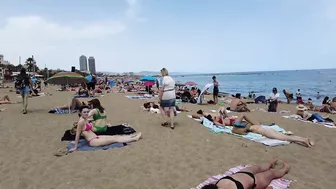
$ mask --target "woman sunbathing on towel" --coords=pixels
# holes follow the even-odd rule
[[[138,141],[141,137],[141,133],[137,133],[135,134],[122,136],[110,135],[100,135],[98,136],[92,131],[93,127],[91,123],[89,123],[88,116],[90,111],[88,106],[82,106],[80,109],[80,114],[79,112],[80,117],[77,126],[75,141],[75,147],[69,150],[71,152],[77,150],[80,136],[81,134],[87,141],[89,146],[93,146],[93,147],[109,145],[113,143],[128,143]]]
[[[290,171],[290,167],[287,162],[283,162],[283,167],[280,169],[275,169],[275,165],[276,165],[278,160],[276,157],[275,159],[267,163],[257,165],[253,165],[245,168],[238,172],[233,174],[234,175],[224,177],[220,179],[215,183],[210,184],[201,188],[204,189],[272,189],[269,186],[272,180],[281,178],[285,175]]]
[[[206,118],[211,121],[214,122],[215,125],[220,126],[233,126],[232,131],[234,133],[242,135],[246,134],[249,132],[260,134],[268,138],[272,139],[276,139],[284,141],[295,142],[302,143],[308,147],[312,147],[316,143],[310,139],[297,136],[288,136],[279,132],[276,131],[270,128],[266,128],[262,127],[260,123],[252,121],[250,117],[245,114],[241,115],[237,119],[233,119],[227,118],[227,114],[223,113],[224,116],[220,115],[217,115],[217,117],[212,116],[209,114],[203,114],[205,118]],[[192,115],[193,118],[198,118],[198,119],[203,116]],[[244,123],[243,120],[247,120],[247,123]],[[222,108],[219,112],[223,112]],[[219,121],[222,120],[222,122]]]

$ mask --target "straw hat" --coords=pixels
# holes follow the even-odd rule
[[[300,111],[304,111],[309,109],[305,106],[301,104],[297,106],[296,105],[296,109]]]

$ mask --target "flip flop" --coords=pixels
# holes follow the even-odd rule
[[[164,122],[160,124],[162,125],[160,126],[168,126],[168,122]]]

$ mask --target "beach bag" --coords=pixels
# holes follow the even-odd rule
[[[235,122],[234,121],[233,126],[241,128],[245,128],[247,124],[246,122],[238,123],[240,122]]]
[[[21,76],[19,75],[15,81],[15,82],[14,84],[16,89],[24,89],[26,86],[26,80],[27,78],[23,76]]]
[[[190,101],[190,103],[194,103],[193,104],[197,103],[197,100],[195,98],[191,98]]]
[[[277,112],[277,106],[278,102],[274,101],[272,102],[270,102],[268,108],[268,112]]]

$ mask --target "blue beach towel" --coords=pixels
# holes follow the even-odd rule
[[[100,147],[93,147],[89,146],[86,140],[84,139],[80,139],[78,145],[78,151],[87,151],[102,150],[106,150],[112,148],[120,148],[128,145],[130,144],[122,143],[115,143],[108,145]],[[66,151],[68,151],[73,148],[74,148],[74,142],[72,141],[73,142],[69,142],[67,145]]]
[[[75,95],[74,98],[89,98],[94,96],[86,95],[85,96],[79,95]]]
[[[208,127],[211,132],[216,133],[225,133],[233,135],[240,137],[257,142],[261,143],[268,146],[273,146],[286,145],[290,143],[291,142],[267,138],[259,134],[253,133],[250,132],[245,135],[241,135],[233,133],[232,132],[232,127],[228,127],[216,126],[215,124],[204,117],[201,118],[203,126]],[[284,129],[276,125],[270,126],[261,125],[265,128],[272,129],[273,129],[279,132],[281,132],[285,131]]]
[[[132,99],[150,99],[154,97],[150,96],[126,96],[127,98]]]

